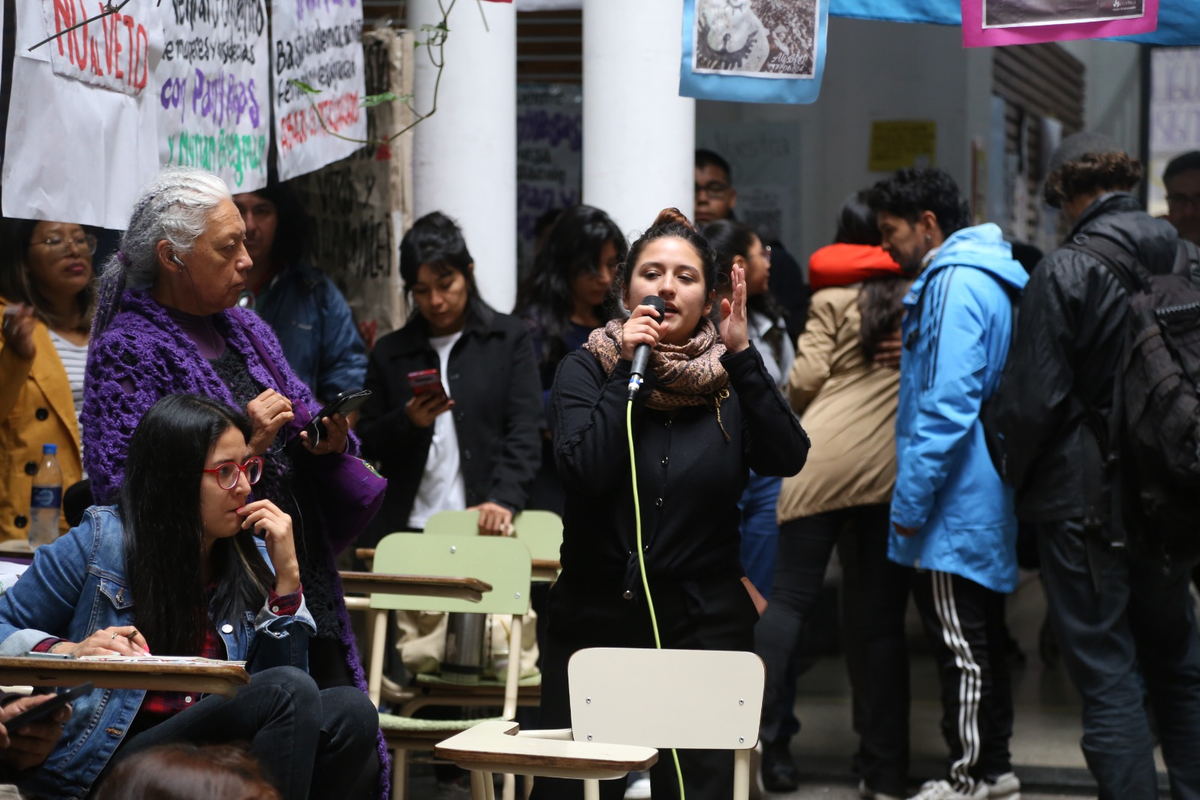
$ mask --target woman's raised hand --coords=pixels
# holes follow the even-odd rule
[[[659,313],[654,307],[647,305],[638,305],[632,311],[630,316],[623,325],[623,337],[621,351],[621,359],[632,361],[637,345],[646,344],[652,348],[656,346],[662,334],[663,326],[657,319]]]
[[[747,293],[744,268],[734,263],[731,268],[732,297],[721,299],[721,313],[720,334],[728,351],[732,353],[740,352],[749,346],[746,305]]]
[[[109,656],[113,655],[134,656],[145,656],[150,653],[146,640],[133,626],[111,626],[98,630],[82,642],[76,643],[65,641],[56,643],[50,651],[54,653],[66,653],[77,657],[84,656]]]
[[[273,442],[279,430],[294,418],[291,401],[273,389],[267,389],[247,404],[246,413],[253,425],[253,433],[249,445],[254,455],[263,455]]]
[[[7,309],[3,316],[2,331],[5,341],[5,348],[10,348],[20,358],[24,360],[32,360],[36,353],[33,337],[35,322],[32,308],[25,304],[18,304]]]
[[[237,510],[243,518],[242,529],[249,530],[265,541],[268,556],[274,568],[276,577],[275,592],[280,595],[290,594],[300,589],[300,577],[294,541],[291,517],[269,500],[263,499],[248,504]]]

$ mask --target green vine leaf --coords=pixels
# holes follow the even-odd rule
[[[289,79],[289,83],[296,87],[307,94],[320,94],[321,90],[316,89],[303,82],[296,79]]]
[[[375,107],[385,103],[395,102],[400,99],[395,93],[388,92],[378,94],[365,96],[360,100],[360,107],[367,108]]]

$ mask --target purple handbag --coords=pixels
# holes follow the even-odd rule
[[[308,496],[320,515],[324,536],[335,556],[356,541],[382,506],[388,481],[364,460],[348,453],[329,453],[316,457],[300,445],[293,461],[297,481],[306,484],[297,488]],[[244,312],[239,309],[235,313],[249,341],[281,390],[287,385],[260,339],[243,317]],[[287,441],[298,440],[300,432],[311,420],[311,412],[303,403],[292,404],[297,416],[281,430]]]

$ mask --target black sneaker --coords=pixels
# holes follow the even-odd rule
[[[766,791],[779,793],[791,792],[797,789],[799,781],[799,775],[790,751],[790,739],[781,739],[774,742],[763,742],[762,764],[761,769],[763,786]]]

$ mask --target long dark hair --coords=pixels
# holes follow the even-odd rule
[[[736,256],[740,256],[747,261],[755,240],[762,241],[760,236],[752,229],[740,222],[732,220],[716,220],[705,226],[701,232],[715,251],[718,262],[718,273],[717,286],[718,292],[728,292],[731,287],[731,269]],[[769,290],[746,298],[748,309],[775,321],[786,315]]]
[[[142,417],[131,438],[119,504],[125,531],[126,565],[138,627],[154,653],[166,655],[197,655],[201,651],[209,625],[209,608],[216,618],[236,622],[246,611],[255,612],[262,604],[274,579],[258,551],[251,531],[239,531],[233,538],[216,540],[211,549],[209,578],[217,586],[210,602],[202,579],[203,531],[199,510],[202,472],[213,446],[225,432],[234,427],[249,440],[253,431],[248,420],[237,410],[204,396],[180,394],[163,397]]]
[[[40,220],[4,219],[0,224],[0,295],[13,302],[30,304],[37,316],[49,325],[56,325],[60,323],[47,300],[41,293],[30,277],[27,257],[34,231]],[[90,327],[96,287],[95,266],[93,262],[93,279],[75,296],[81,317],[80,330],[87,331]],[[87,232],[91,232],[89,228],[81,226]]]
[[[543,332],[542,366],[553,368],[568,352],[564,336],[575,308],[571,282],[583,272],[598,272],[602,250],[610,241],[614,246],[618,265],[626,260],[628,248],[624,237],[614,221],[602,210],[583,204],[562,210],[550,229],[546,240],[535,256],[531,272],[520,285],[514,313],[539,326]],[[615,309],[606,303],[595,307],[594,312],[602,324],[615,317]]]
[[[402,239],[399,248],[400,273],[407,296],[418,279],[418,272],[422,265],[429,265],[440,278],[454,270],[462,274],[467,283],[468,297],[466,312],[467,316],[479,319],[490,308],[480,295],[473,272],[473,260],[459,226],[442,212],[432,212],[417,220]],[[420,318],[420,314],[411,314],[410,323]]]
[[[861,346],[868,361],[873,360],[878,348],[878,342],[885,335],[898,329],[904,311],[903,300],[911,281],[907,276],[899,275],[866,279],[862,282],[857,298],[861,319],[860,330]],[[880,247],[881,236],[875,223],[875,215],[868,202],[870,191],[864,190],[851,195],[844,203],[838,218],[835,243]]]

